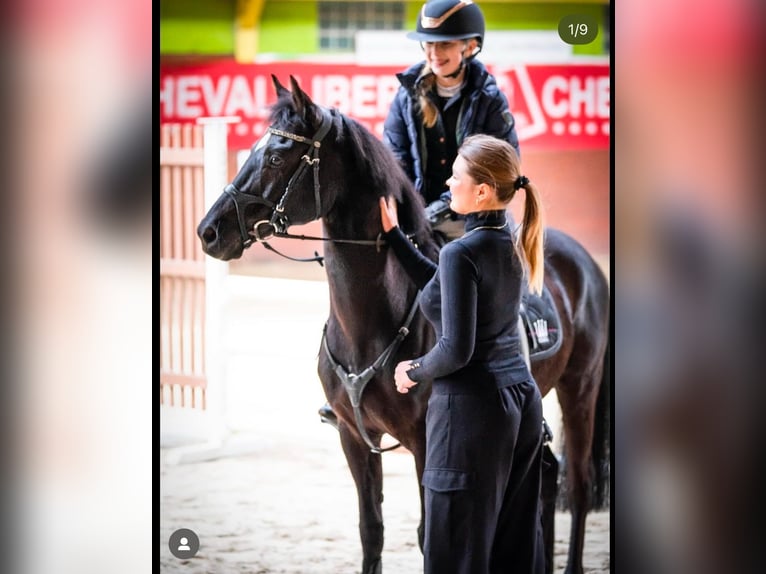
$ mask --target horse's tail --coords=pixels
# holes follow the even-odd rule
[[[605,509],[609,507],[611,478],[611,422],[612,418],[611,407],[611,344],[607,343],[603,361],[603,371],[596,403],[593,436],[591,448],[591,455],[595,471],[593,483],[592,500],[592,506],[593,510]]]

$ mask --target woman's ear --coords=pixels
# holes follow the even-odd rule
[[[478,186],[476,198],[478,202],[482,202],[486,200],[490,197],[491,189],[489,185],[485,183],[478,184]]]

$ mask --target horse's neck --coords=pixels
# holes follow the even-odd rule
[[[385,253],[378,253],[375,246],[338,245],[326,246],[325,257],[329,289],[332,301],[337,304],[338,309],[350,313],[358,313],[375,307],[379,305],[387,290],[387,286],[384,280],[385,272]]]
[[[325,248],[325,259],[331,304],[331,321],[337,322],[346,338],[368,337],[372,333],[391,330],[394,322],[399,321],[406,311],[405,307],[411,298],[409,283],[400,267],[392,264],[388,248],[371,245],[328,244]],[[325,232],[328,237],[339,239],[349,239],[368,238],[369,230],[366,234],[361,230],[344,230],[344,233],[357,233],[353,236],[340,236],[329,226],[325,224]]]

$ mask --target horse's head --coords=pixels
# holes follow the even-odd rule
[[[290,225],[306,223],[319,218],[325,213],[329,203],[326,190],[320,196],[320,154],[324,168],[326,154],[320,152],[333,125],[333,117],[331,112],[313,103],[291,75],[292,92],[283,87],[276,77],[272,76],[278,98],[271,110],[271,126],[263,137],[254,145],[248,158],[231,183],[227,185],[222,193],[199,224],[197,231],[204,252],[218,259],[227,260],[240,257],[245,249],[255,240],[265,239],[275,233],[284,233]]]

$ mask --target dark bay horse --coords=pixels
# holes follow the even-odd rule
[[[428,257],[438,259],[438,245],[425,218],[423,201],[385,145],[362,126],[338,112],[314,104],[291,76],[291,91],[274,79],[278,100],[271,108],[270,130],[253,148],[249,158],[197,227],[205,254],[224,260],[238,258],[253,241],[266,241],[271,235],[288,236],[288,226],[322,219],[325,242],[324,254],[330,297],[330,312],[319,354],[318,374],[328,400],[338,418],[341,444],[358,491],[364,574],[382,573],[383,524],[382,456],[376,448],[386,432],[413,453],[419,485],[425,459],[425,413],[431,385],[422,384],[406,395],[397,393],[392,382],[396,363],[425,353],[435,343],[432,328],[415,309],[416,289],[392,253],[379,238],[381,228],[378,197],[393,196],[398,201],[400,226]],[[562,408],[572,526],[567,573],[580,574],[586,514],[591,509],[595,472],[603,469],[603,460],[592,460],[595,421],[603,419],[596,413],[609,333],[609,296],[607,280],[595,262],[579,244],[559,230],[545,230],[545,280],[560,314],[563,343],[557,354],[533,364],[533,373],[543,395],[555,387]],[[423,513],[418,531],[422,549]]]

